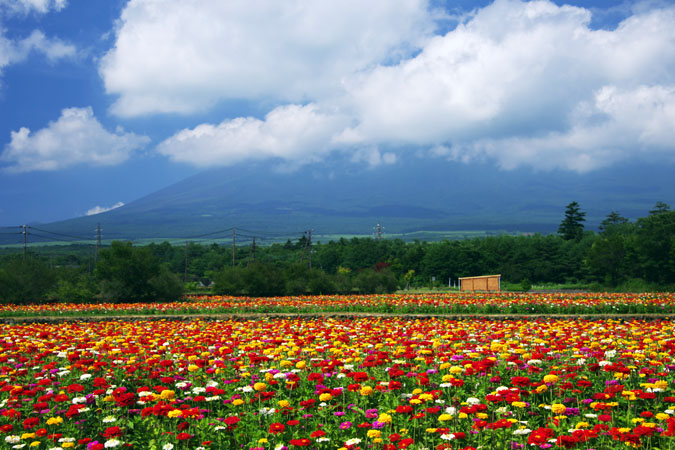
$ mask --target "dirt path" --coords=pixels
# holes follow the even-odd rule
[[[254,313],[210,314],[120,315],[54,316],[36,316],[6,317],[0,318],[0,323],[6,324],[23,323],[42,323],[115,321],[152,321],[171,320],[186,321],[198,319],[211,321],[220,320],[247,320],[269,318],[334,318],[347,319],[369,317],[395,317],[425,320],[434,318],[452,320],[458,320],[478,318],[493,320],[526,320],[573,319],[596,320],[600,319],[629,320],[635,319],[646,320],[675,320],[675,314],[660,315],[656,314],[407,314],[385,313],[332,312],[324,313]]]

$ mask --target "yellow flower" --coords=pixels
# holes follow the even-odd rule
[[[476,416],[479,419],[486,419],[488,418],[488,414],[484,413],[476,413],[475,417]]]
[[[459,419],[465,419],[469,416],[466,413],[460,412],[458,416]]]
[[[375,438],[379,438],[381,435],[381,430],[371,429],[367,431],[367,437],[370,438],[374,439]]]
[[[29,439],[34,438],[36,437],[35,433],[24,433],[21,435],[21,439]]]
[[[550,374],[546,375],[545,375],[543,379],[544,383],[556,383],[559,379],[560,378],[556,375]]]
[[[451,368],[450,366],[449,372],[452,374],[459,374],[463,372],[464,370],[462,367],[458,366],[452,366]]]
[[[281,408],[286,408],[290,407],[290,403],[286,400],[281,400],[278,402],[278,406]]]
[[[378,421],[384,423],[391,423],[392,419],[392,416],[388,414],[384,413],[381,413],[378,418]]]
[[[575,425],[575,429],[584,429],[589,428],[590,424],[587,422],[579,422]]]
[[[560,415],[565,413],[567,409],[565,405],[561,404],[553,404],[551,407],[551,411],[556,414]]]
[[[182,417],[183,413],[181,410],[175,409],[176,410],[169,411],[167,415],[170,418]]]
[[[296,363],[295,367],[298,369],[304,369],[306,366],[306,362],[304,361],[300,361]]]
[[[333,398],[331,394],[329,393],[324,393],[319,396],[319,400],[323,402],[329,401]]]
[[[515,401],[511,403],[512,406],[518,408],[525,408],[527,405],[527,403],[518,401]]]
[[[61,447],[64,448],[70,448],[75,446],[75,443],[73,442],[63,442],[65,443],[61,443]]]
[[[668,414],[664,413],[657,413],[655,417],[656,417],[656,419],[660,421],[664,421],[668,419],[670,417]]]
[[[540,385],[535,389],[537,393],[542,393],[547,391],[548,389],[549,388],[545,385]]]
[[[48,424],[46,425],[57,425],[62,423],[63,421],[63,419],[59,416],[55,417],[53,417],[48,419],[46,423]]]
[[[30,445],[30,447],[36,447],[40,445],[40,441],[33,441]]]
[[[200,369],[199,368],[197,365],[196,365],[189,365],[188,367],[188,371],[190,372],[194,372]]]
[[[160,397],[161,399],[166,400],[171,400],[175,398],[175,391],[166,389],[162,391],[161,390]]]
[[[261,382],[258,382],[254,384],[253,388],[257,391],[261,391],[265,390],[267,386],[266,384]]]
[[[258,440],[258,444],[263,444],[268,443],[268,440],[265,438],[261,438]]]
[[[365,396],[367,396],[372,395],[373,391],[373,388],[369,386],[363,386],[360,390],[360,395]]]
[[[441,414],[438,419],[438,420],[442,422],[452,420],[453,418],[453,416],[449,414]]]
[[[244,401],[241,399],[235,399],[232,403],[234,406],[238,406],[244,404]]]

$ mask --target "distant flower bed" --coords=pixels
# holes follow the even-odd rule
[[[194,296],[179,302],[129,303],[98,303],[92,304],[62,303],[31,305],[0,304],[0,316],[42,316],[46,315],[67,316],[90,315],[161,314],[271,313],[354,312],[433,314],[675,314],[675,293],[613,294],[607,293],[549,294],[489,293],[445,293],[440,294],[401,294],[334,296],[298,296],[263,298],[216,296]]]
[[[433,449],[660,448],[675,448],[675,323],[671,321],[611,320],[421,320],[371,317],[345,320],[313,318],[207,321],[119,321],[6,325],[0,328],[0,448],[83,449],[134,448],[155,450],[204,449]]]

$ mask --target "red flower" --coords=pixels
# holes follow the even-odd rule
[[[23,421],[23,426],[25,430],[28,430],[33,428],[39,424],[40,420],[39,418],[35,417],[31,417],[26,419]]]
[[[268,432],[272,434],[282,433],[285,429],[285,428],[284,424],[280,423],[271,423],[269,427]]]
[[[317,430],[313,432],[310,435],[311,438],[317,438],[327,435],[325,434],[327,433],[322,430]]]
[[[112,426],[114,427],[108,427],[103,434],[103,437],[108,438],[117,437],[122,435],[122,433],[121,429],[117,426]]]
[[[304,438],[302,439],[292,439],[289,441],[291,445],[295,446],[304,447],[311,445],[312,441],[310,439]]]
[[[182,441],[188,440],[192,437],[190,434],[183,432],[181,432],[176,436],[177,440]]]

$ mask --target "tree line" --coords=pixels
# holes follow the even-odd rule
[[[0,258],[0,302],[27,302],[51,300],[81,301],[102,300],[122,301],[171,300],[179,298],[185,291],[210,286],[212,293],[257,296],[350,293],[385,293],[400,289],[455,284],[459,277],[501,273],[504,282],[526,288],[532,284],[550,283],[587,286],[596,289],[639,290],[672,290],[675,285],[675,212],[666,204],[659,201],[647,216],[632,222],[613,210],[602,222],[597,232],[584,229],[585,214],[577,202],[568,204],[557,234],[520,236],[506,235],[438,242],[412,241],[363,238],[342,239],[309,245],[304,236],[298,240],[251,248],[247,246],[236,247],[233,259],[232,246],[187,244],[187,248],[172,245],[167,242],[138,246],[118,241],[100,251],[95,266],[91,264],[88,247],[70,246],[51,256],[36,252],[24,259],[22,255],[5,255]]]

